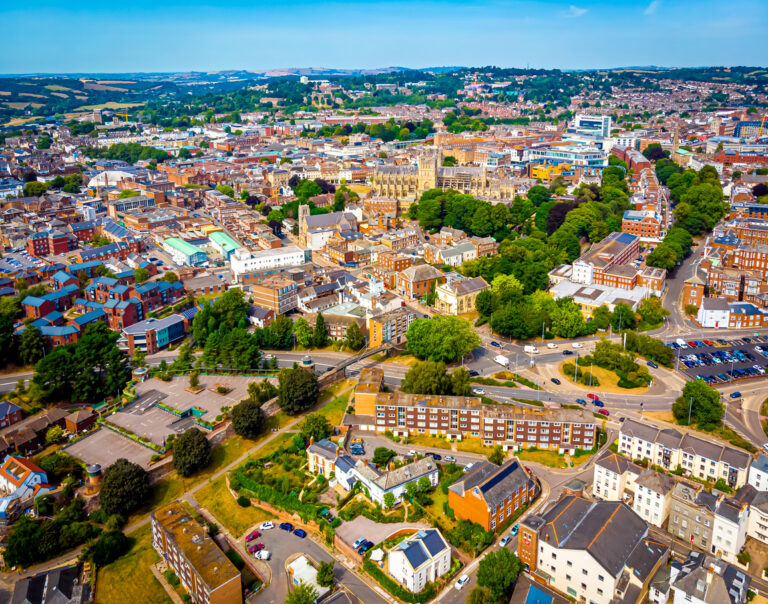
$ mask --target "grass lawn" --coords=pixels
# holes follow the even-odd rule
[[[565,457],[559,454],[557,450],[534,450],[536,451],[520,450],[515,455],[522,461],[531,461],[554,468],[561,468],[565,467]],[[593,453],[589,452],[582,452],[571,456],[571,460],[574,467],[578,466],[589,460]]]
[[[559,371],[563,379],[573,385],[585,391],[589,391],[601,393],[625,393],[640,394],[649,390],[649,387],[640,387],[628,389],[624,388],[618,386],[619,376],[615,373],[600,367],[592,366],[592,375],[597,378],[599,382],[599,386],[588,387],[580,383],[574,384],[572,379],[565,375],[563,371],[563,365],[567,362],[574,364],[572,361],[565,361],[559,365]],[[581,370],[588,372],[591,368],[579,365]]]
[[[251,457],[258,459],[276,451],[280,448],[290,446],[295,435],[294,433],[285,433],[278,436],[270,442],[251,453]]]
[[[151,544],[151,526],[147,524],[129,535],[135,541],[129,553],[103,568],[99,571],[96,585],[95,602],[107,604],[136,604],[142,602],[150,602],[160,604],[172,604],[170,599],[160,583],[155,579],[150,570],[150,566],[160,561],[160,557],[153,548]]]
[[[643,412],[643,416],[653,419],[655,419],[672,423],[676,423],[673,413],[670,411],[647,411]]]
[[[492,447],[483,445],[482,441],[477,438],[467,438],[457,442],[457,447],[459,451],[475,453],[487,455],[491,452]]]
[[[245,508],[239,506],[226,488],[225,478],[221,477],[202,488],[195,495],[196,500],[211,512],[222,525],[235,537],[239,537],[249,528],[254,525],[273,518],[271,514],[261,509],[252,506]]]
[[[414,434],[408,436],[406,442],[403,442],[403,445],[412,445],[451,450],[451,443],[444,438],[432,435],[422,434]]]
[[[438,485],[438,488],[434,489],[430,494],[434,502],[429,506],[425,508],[435,519],[440,525],[441,529],[446,530],[454,528],[457,526],[456,520],[451,518],[445,514],[443,504],[448,501],[448,495],[443,493],[441,488]]]
[[[330,400],[335,397],[341,392],[350,388],[355,384],[355,380],[350,379],[346,379],[332,385],[320,393],[319,403],[323,403]]]
[[[332,426],[336,426],[340,424],[346,410],[351,393],[351,390],[331,401],[321,408],[318,412],[327,418],[329,422]]]

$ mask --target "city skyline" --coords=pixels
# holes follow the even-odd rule
[[[0,57],[0,73],[94,73],[254,70],[302,67],[372,69],[394,66],[417,68],[448,65],[554,68],[566,70],[644,66],[763,65],[768,54],[759,34],[768,23],[768,8],[756,0],[742,4],[738,13],[711,0],[697,3],[696,9],[672,0],[634,0],[616,5],[601,0],[592,2],[543,0],[513,1],[495,0],[406,2],[389,0],[366,3],[342,1],[322,4],[312,0],[263,6],[239,0],[227,0],[214,8],[198,0],[172,1],[159,5],[141,0],[127,10],[86,1],[75,8],[56,0],[43,0],[33,9],[6,6],[0,10],[10,48],[25,49]],[[30,25],[36,34],[30,39]]]

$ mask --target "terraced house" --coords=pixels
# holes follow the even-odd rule
[[[680,466],[685,474],[703,480],[717,481],[722,478],[733,490],[742,487],[747,481],[752,458],[747,452],[701,439],[688,433],[684,434],[673,428],[661,429],[654,425],[641,423],[628,418],[622,425],[619,443],[619,452],[633,459],[645,459],[669,471],[676,470]]]

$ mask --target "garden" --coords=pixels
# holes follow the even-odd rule
[[[586,387],[600,387],[604,390],[614,387],[621,389],[642,389],[648,387],[652,379],[647,367],[637,363],[635,353],[624,350],[622,345],[602,339],[596,345],[593,353],[582,357],[575,363],[566,362],[561,365],[561,372],[572,380],[576,379],[578,383]]]

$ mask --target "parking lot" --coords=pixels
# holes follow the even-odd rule
[[[693,379],[701,379],[714,386],[731,383],[741,380],[758,378],[765,375],[768,362],[768,336],[755,336],[727,340],[723,338],[696,340],[687,340],[683,346],[676,342],[666,344],[679,353],[679,363],[675,360],[680,372]]]
[[[150,449],[137,443],[106,428],[102,428],[65,449],[67,453],[81,460],[88,465],[96,463],[101,465],[103,470],[118,459],[124,458],[145,468],[149,466],[150,459],[153,453]]]

